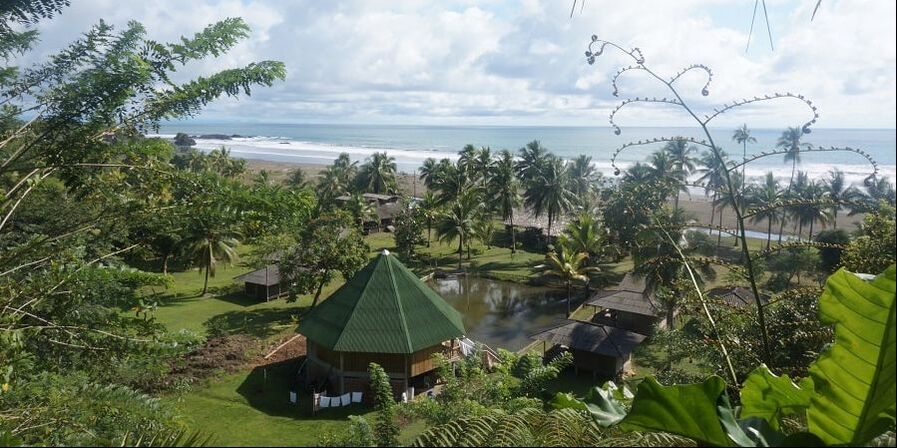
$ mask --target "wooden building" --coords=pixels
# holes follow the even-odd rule
[[[431,355],[441,353],[452,359],[458,355],[459,339],[465,332],[461,315],[385,249],[381,254],[301,320],[299,332],[307,337],[308,381],[314,382],[318,390],[325,389],[331,394],[344,394],[350,392],[366,392],[369,385],[368,366],[372,361],[382,366],[389,376],[397,395],[412,386],[426,386],[436,366]]]
[[[265,301],[278,297],[287,292],[287,288],[281,284],[280,274],[278,265],[272,264],[260,269],[235,277],[236,281],[244,283],[244,290],[246,295],[261,301]]]
[[[715,288],[709,291],[708,295],[711,299],[719,301],[729,306],[736,308],[743,308],[747,307],[752,308],[756,307],[755,297],[751,290],[747,288],[739,286],[730,286],[728,287],[721,287]],[[761,294],[761,303],[765,305],[769,303],[769,298]]]
[[[596,313],[592,320],[595,323],[616,327],[636,332],[645,335],[651,335],[656,325],[664,325],[665,321],[660,318],[661,312],[654,303],[649,295],[645,293],[644,283],[633,278],[632,274],[628,274],[618,286],[597,292],[593,297],[585,303],[596,308]]]
[[[548,354],[559,350],[570,350],[574,358],[574,368],[577,374],[581,371],[591,372],[593,376],[608,379],[614,379],[623,372],[629,370],[634,349],[646,339],[645,335],[622,329],[585,321],[567,320],[566,322],[535,334],[530,338],[543,341],[543,351]]]

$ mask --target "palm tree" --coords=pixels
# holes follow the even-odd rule
[[[800,150],[802,145],[801,140],[803,135],[803,131],[801,127],[790,127],[782,133],[777,142],[777,147],[787,151],[784,157],[785,162],[792,162],[791,174],[788,186],[785,193],[785,197],[790,197],[791,195],[797,164],[800,163]],[[786,223],[785,215],[783,213],[783,218],[780,224],[779,235],[779,242],[781,243],[783,235],[783,230]]]
[[[396,165],[394,157],[388,156],[386,152],[375,152],[360,169],[358,177],[360,186],[366,190],[377,194],[394,192],[396,188]]]
[[[534,140],[518,150],[519,159],[515,164],[515,170],[518,177],[525,186],[538,175],[549,156],[548,150],[542,146],[538,140]]]
[[[457,162],[457,167],[467,174],[470,178],[476,178],[477,155],[477,150],[472,144],[466,144],[459,153],[459,158]]]
[[[426,158],[420,168],[420,175],[419,177],[424,183],[427,188],[432,188],[437,179],[439,175],[439,165],[434,158]]]
[[[423,217],[426,222],[427,230],[427,247],[430,247],[431,243],[431,232],[434,221],[438,216],[439,202],[435,195],[429,190],[423,197],[421,201],[418,205],[421,211]]]
[[[732,140],[743,146],[742,173],[742,178],[746,179],[745,175],[746,159],[746,147],[748,143],[755,143],[757,140],[752,135],[746,124],[744,124],[733,133]]]
[[[654,171],[652,167],[640,162],[638,162],[626,170],[623,179],[625,182],[638,183],[642,183],[646,182],[652,178]]]
[[[344,178],[344,172],[339,168],[330,165],[321,175],[315,188],[318,200],[318,211],[326,210],[334,204],[336,198],[347,193],[348,189],[348,185]]]
[[[697,170],[701,175],[698,180],[699,183],[703,183],[705,187],[705,195],[711,192],[711,205],[712,203],[710,226],[713,227],[714,218],[716,211],[716,205],[720,191],[726,183],[724,171],[726,168],[725,162],[727,159],[727,154],[721,150],[719,152],[720,157],[718,157],[710,151],[704,152],[699,160],[699,162],[702,167]],[[722,210],[720,210],[719,222],[719,226],[722,227]],[[719,234],[718,241],[721,237],[721,228]]]
[[[491,150],[487,145],[477,150],[475,157],[473,161],[473,165],[475,176],[479,178],[481,187],[485,188],[488,183],[492,161],[492,155]]]
[[[464,195],[468,192],[474,190],[476,186],[469,175],[469,173],[460,162],[458,164],[454,164],[449,161],[447,164],[441,164],[439,171],[439,178],[434,187],[439,193],[438,197],[441,204],[446,204],[451,202]]]
[[[489,249],[491,249],[491,245],[495,235],[495,229],[491,216],[485,215],[479,218],[474,224],[473,229],[473,235],[484,245]]]
[[[690,155],[698,150],[696,147],[689,144],[688,140],[681,137],[667,143],[664,147],[664,151],[668,154],[673,170],[674,177],[681,182],[681,191],[688,193],[687,186],[684,185],[687,180],[689,175],[696,169],[694,157]],[[679,192],[677,190],[674,207],[678,209],[679,201]]]
[[[345,207],[346,211],[352,216],[359,229],[364,229],[364,222],[369,222],[377,217],[376,211],[373,205],[364,198],[361,194],[356,192],[350,196],[350,199],[346,202]]]
[[[305,173],[300,166],[291,171],[289,176],[287,180],[287,184],[292,187],[301,188],[307,186],[308,182]]]
[[[843,172],[835,168],[829,172],[829,178],[823,184],[826,196],[834,203],[831,209],[833,228],[837,229],[838,215],[843,203],[854,201],[859,197],[859,192],[852,186],[848,185]]]
[[[590,279],[599,273],[605,274],[609,268],[603,261],[611,251],[616,252],[612,245],[608,245],[605,237],[606,231],[591,213],[582,212],[569,222],[566,227],[563,235],[573,252],[582,252],[588,255],[587,264],[595,269]],[[586,285],[586,291],[588,296],[591,280]],[[611,255],[616,256],[617,252]]]
[[[792,213],[799,226],[798,236],[801,237],[804,226],[808,226],[809,230],[808,239],[812,240],[815,222],[819,222],[823,226],[829,221],[828,209],[820,204],[826,200],[825,193],[825,189],[818,182],[810,181],[806,173],[798,173],[798,180],[794,186],[794,197],[802,203],[794,207]]]
[[[253,181],[255,185],[260,186],[266,186],[271,185],[272,180],[271,179],[270,172],[264,169],[263,169],[258,172]]]
[[[493,203],[501,218],[506,222],[510,222],[511,236],[511,254],[516,253],[516,232],[514,224],[514,211],[520,204],[521,200],[519,190],[519,184],[514,171],[514,163],[513,156],[510,151],[504,150],[499,153],[497,158],[492,164],[490,168],[489,185],[487,191],[492,195]]]
[[[200,295],[206,295],[208,288],[208,283],[210,276],[214,277],[217,265],[220,261],[229,264],[238,258],[236,251],[240,236],[234,228],[226,223],[224,217],[233,212],[223,207],[214,210],[210,213],[200,213],[194,216],[194,220],[185,239],[181,242],[185,247],[184,252],[201,271],[205,270],[204,286]]]
[[[567,290],[566,303],[566,317],[569,318],[571,314],[571,304],[572,286],[574,282],[582,282],[587,284],[589,279],[588,274],[596,270],[596,267],[587,266],[588,254],[584,252],[575,252],[565,237],[561,236],[558,240],[555,250],[550,251],[546,254],[545,263],[541,268],[543,276],[561,279],[564,283]]]
[[[444,242],[450,242],[458,239],[458,268],[460,271],[462,261],[464,245],[469,244],[469,240],[473,235],[475,222],[481,217],[483,204],[478,196],[475,192],[469,191],[454,200],[443,213],[437,222],[436,228],[436,232],[439,239]]]
[[[767,221],[767,236],[766,249],[770,250],[772,226],[778,221],[779,209],[771,208],[782,199],[782,192],[780,188],[779,183],[775,178],[772,172],[766,174],[764,183],[760,185],[756,185],[751,188],[748,195],[748,202],[759,209],[751,218],[753,222],[758,222]]]
[[[600,177],[600,173],[595,168],[592,164],[592,157],[585,155],[580,155],[570,163],[570,175],[572,183],[572,189],[581,204],[594,192],[597,183]]]
[[[651,175],[653,179],[662,181],[666,185],[675,185],[675,189],[671,189],[669,193],[676,192],[674,209],[678,209],[679,195],[681,191],[688,191],[684,181],[685,175],[677,166],[677,162],[668,151],[664,150],[655,152],[652,156],[651,163],[652,174]]]
[[[525,205],[532,210],[537,218],[547,214],[548,221],[547,238],[550,241],[552,225],[556,218],[568,210],[572,202],[575,198],[573,193],[570,189],[569,172],[564,161],[556,156],[550,155],[539,171],[530,182],[524,193]]]

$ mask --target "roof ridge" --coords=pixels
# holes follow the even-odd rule
[[[624,358],[624,357],[620,348],[613,339],[613,338],[610,334],[607,329],[608,327],[602,325],[601,327],[605,334],[608,340],[614,348],[620,358]],[[616,327],[612,327],[610,328],[617,329],[617,327]]]
[[[400,318],[399,320],[403,330],[403,334],[404,338],[407,343],[407,352],[413,352],[414,350],[411,340],[406,319],[407,319],[402,305],[402,301],[398,294],[400,294],[398,286],[395,282],[395,277],[393,271],[393,267],[389,260],[386,260],[387,271],[389,275],[390,281],[392,283],[394,296],[398,309]],[[389,257],[389,255],[381,255],[381,257]]]
[[[337,347],[340,343],[348,327],[348,324],[355,315],[355,312],[360,303],[365,296],[365,293],[370,284],[373,277],[373,273],[376,269],[376,263],[371,267],[372,275],[368,277],[358,296],[358,300],[355,301],[348,314],[349,318],[340,330],[339,335],[333,345],[333,348]],[[345,282],[343,286],[348,286],[352,279],[354,279],[362,271],[358,271],[354,277]],[[335,294],[335,291],[331,296]]]

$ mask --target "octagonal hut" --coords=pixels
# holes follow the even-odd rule
[[[307,338],[307,381],[313,382],[318,390],[325,389],[330,393],[365,392],[369,386],[368,365],[372,362],[379,364],[388,374],[395,391],[399,394],[413,385],[426,385],[430,380],[429,376],[437,367],[431,355],[440,352],[452,360],[458,356],[459,338],[465,334],[461,314],[422,281],[393,255],[385,250],[301,320],[298,331]]]

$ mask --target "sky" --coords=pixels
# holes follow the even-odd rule
[[[671,96],[665,87],[638,73],[620,79],[620,98],[612,97],[611,76],[628,61],[621,55],[608,52],[590,66],[584,57],[591,35],[643,50],[647,65],[663,76],[673,76],[679,68],[698,63],[709,65],[714,74],[708,98],[699,93],[706,79],[696,71],[676,82],[684,98],[700,112],[736,99],[776,92],[797,92],[813,100],[820,110],[819,128],[895,128],[895,2],[890,0],[823,0],[815,19],[809,20],[817,0],[767,0],[774,48],[770,48],[765,22],[758,13],[750,48],[746,50],[754,0],[650,0],[626,1],[588,0],[570,16],[572,0],[359,0],[355,1],[283,0],[75,0],[59,17],[40,23],[41,43],[20,64],[36,61],[53,53],[101,19],[119,27],[134,19],[146,25],[150,38],[167,42],[194,33],[208,24],[227,17],[241,17],[252,27],[252,35],[225,55],[185,67],[178,80],[263,60],[281,60],[287,65],[288,79],[270,88],[256,88],[251,98],[223,99],[209,105],[196,121],[297,123],[606,126],[608,113],[626,96]],[[713,124],[779,128],[808,121],[808,112],[797,100],[747,107]],[[623,126],[688,125],[688,116],[669,107],[627,107],[617,120]]]

